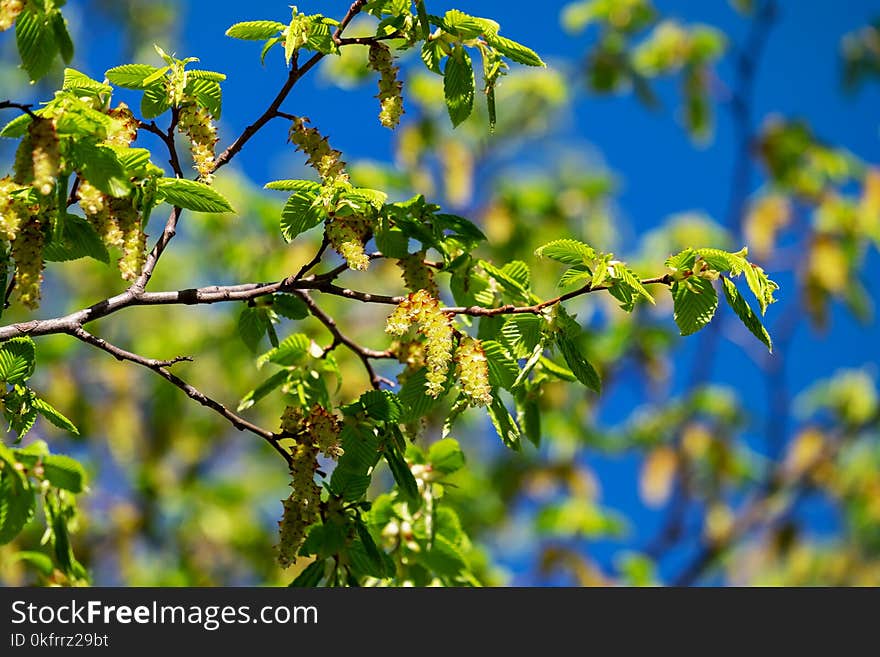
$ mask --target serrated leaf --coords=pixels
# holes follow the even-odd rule
[[[316,559],[305,568],[289,585],[289,587],[304,588],[313,588],[318,586],[325,574],[325,559]]]
[[[90,257],[105,263],[109,263],[109,256],[106,246],[88,221],[76,215],[67,214],[63,223],[62,233],[60,239],[56,237],[53,241],[44,247],[43,255],[44,260],[57,262],[74,260],[84,257]]]
[[[515,278],[506,271],[484,260],[480,260],[478,263],[481,268],[510,294],[514,296],[525,300],[529,300],[531,295],[529,291]]]
[[[220,84],[217,81],[209,79],[194,79],[187,84],[187,92],[195,98],[197,104],[207,110],[215,120],[221,118],[222,102],[222,92]]]
[[[596,259],[597,255],[595,250],[591,247],[579,241],[570,239],[560,239],[548,243],[538,248],[535,252],[536,257],[546,257],[568,265],[589,265]]]
[[[273,295],[273,309],[278,314],[288,319],[295,320],[304,319],[309,313],[308,308],[304,301],[298,297],[291,294],[286,294],[281,293]]]
[[[557,284],[559,288],[579,287],[591,282],[593,275],[591,270],[585,265],[578,265],[569,268],[564,272]]]
[[[289,336],[282,341],[279,345],[260,356],[257,362],[258,368],[267,362],[269,362],[283,366],[288,366],[296,364],[302,360],[309,352],[311,341],[305,334],[297,333]]]
[[[491,421],[498,435],[506,446],[516,451],[521,448],[521,438],[519,428],[498,395],[495,395],[491,404],[486,407]]]
[[[157,180],[159,192],[169,204],[179,207],[195,211],[212,213],[229,212],[235,212],[228,201],[218,192],[210,186],[198,181],[174,178],[161,178]]]
[[[566,363],[574,376],[584,385],[597,393],[601,393],[601,379],[593,366],[583,356],[572,339],[565,332],[561,331],[555,334],[556,343],[560,350]]]
[[[256,21],[248,21],[236,23],[226,30],[225,35],[229,37],[244,40],[262,40],[267,39],[276,35],[284,29],[286,25],[277,21],[263,20]]]
[[[387,445],[383,453],[399,490],[404,498],[411,502],[419,503],[420,498],[417,483],[409,467],[406,463],[401,455],[394,449]]]
[[[483,241],[487,239],[484,233],[471,221],[461,216],[447,213],[436,213],[433,217],[433,224],[444,231],[450,231],[453,235],[476,242]]]
[[[203,80],[217,82],[224,82],[228,77],[224,74],[219,72],[204,70],[194,69],[186,71],[187,79],[190,80]]]
[[[29,126],[32,120],[31,116],[25,113],[24,112],[7,123],[0,131],[0,137],[18,139],[27,134]]]
[[[427,460],[431,465],[433,470],[446,474],[450,474],[462,468],[465,464],[465,456],[459,445],[458,441],[452,438],[445,438],[434,443],[430,446],[427,456]]]
[[[154,66],[146,64],[127,64],[109,69],[105,72],[105,76],[110,83],[120,87],[132,89],[144,89],[144,80],[148,78],[160,69]]]
[[[519,314],[508,317],[501,329],[501,334],[516,358],[526,358],[535,348],[541,340],[541,331],[544,320],[534,315]]]
[[[524,262],[519,260],[516,260],[505,263],[501,270],[511,279],[518,283],[521,288],[525,290],[529,288],[531,280],[531,274],[528,265]]]
[[[28,337],[15,337],[0,344],[0,380],[11,385],[26,381],[34,373],[36,354],[35,345],[32,339]]]
[[[772,341],[770,336],[758,317],[752,310],[748,304],[739,292],[734,283],[725,277],[721,277],[726,300],[747,329],[757,338],[767,346],[768,350],[772,353]]]
[[[731,253],[719,249],[707,248],[700,248],[695,251],[712,269],[721,272],[729,272],[733,275],[738,275],[749,265],[745,255],[748,252],[744,249],[737,253]]]
[[[55,426],[59,428],[67,431],[75,435],[79,435],[79,430],[68,418],[46,401],[35,397],[32,403],[34,408],[45,418]]]
[[[46,13],[33,10],[30,6],[26,6],[17,18],[15,26],[17,47],[23,67],[28,74],[31,81],[35,82],[47,74],[58,51],[58,45],[50,16]]]
[[[455,128],[461,123],[472,113],[475,89],[474,73],[470,56],[461,46],[456,46],[446,61],[444,72],[444,95],[450,120]]]
[[[717,308],[718,302],[717,294],[710,280],[692,276],[687,279],[673,283],[671,290],[674,304],[674,319],[680,330],[681,335],[689,335],[698,331],[711,321]]]
[[[512,61],[529,66],[545,67],[546,65],[534,51],[522,44],[494,33],[487,32],[483,36],[487,43]]]
[[[539,361],[543,369],[547,372],[560,379],[573,382],[578,380],[569,368],[562,366],[549,358],[542,356]]]
[[[241,412],[249,408],[281,386],[286,382],[289,374],[287,370],[281,370],[271,376],[245,395],[238,404],[237,412]]]
[[[113,149],[107,146],[101,145],[85,140],[74,142],[71,149],[76,168],[93,186],[105,193],[117,198],[122,198],[128,195],[131,189],[129,178]]]
[[[170,108],[170,102],[165,85],[160,82],[149,85],[144,88],[141,100],[141,112],[144,119],[152,119],[161,115]]]
[[[276,45],[283,42],[285,40],[280,37],[274,37],[267,40],[261,50],[260,59],[261,64],[264,64],[266,56],[271,48]]]
[[[54,12],[52,16],[51,24],[58,50],[64,62],[68,63],[72,60],[74,53],[74,46],[67,26],[67,22],[60,12]]]
[[[769,305],[775,302],[774,293],[778,288],[777,284],[768,277],[762,268],[756,265],[750,263],[744,268],[744,273],[748,286],[758,301],[762,316]]]
[[[75,493],[80,493],[84,490],[86,477],[85,471],[80,463],[66,455],[50,455],[43,458],[44,477],[54,486]]]
[[[285,180],[280,180],[272,181],[264,185],[264,189],[295,192],[304,192],[317,194],[321,187],[320,183],[308,180],[294,180],[289,179]]]
[[[112,93],[112,88],[108,85],[92,79],[83,73],[73,68],[65,68],[64,73],[62,89],[80,95],[86,95],[95,96],[101,94],[108,94]]]
[[[323,219],[321,210],[315,204],[315,194],[308,192],[297,192],[290,196],[282,210],[280,224],[282,235],[287,241],[291,241],[304,232],[321,223]]]
[[[646,299],[653,304],[655,303],[654,298],[642,284],[638,277],[622,263],[617,263],[610,268],[609,273],[614,280],[613,284],[609,287],[609,292],[616,298],[622,302],[622,308],[629,312],[633,310],[637,298],[640,297]]]
[[[427,68],[431,71],[439,75],[444,74],[439,64],[446,55],[443,46],[442,40],[436,39],[435,40],[425,41],[422,45],[420,52],[421,58]]]
[[[483,350],[487,359],[489,374],[489,382],[492,387],[500,387],[509,390],[513,387],[514,382],[519,374],[519,368],[515,360],[510,356],[499,342],[490,340],[486,340],[482,342]]]
[[[370,418],[381,421],[390,422],[398,422],[402,413],[402,408],[399,400],[395,394],[385,390],[371,390],[362,394],[359,399],[364,411]]]
[[[7,465],[0,473],[0,545],[6,544],[15,539],[32,517],[35,509],[35,499],[34,492],[28,483],[25,477],[12,469],[11,465]]]
[[[398,393],[403,409],[402,422],[409,422],[424,417],[438,401],[426,393],[427,371],[425,367],[420,370],[408,376]]]
[[[266,334],[267,330],[271,327],[271,323],[268,318],[266,309],[262,308],[246,306],[241,312],[238,319],[237,327],[239,335],[244,343],[252,352],[256,353],[263,338]]]

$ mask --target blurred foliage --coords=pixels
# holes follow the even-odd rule
[[[291,478],[270,447],[199,406],[161,377],[62,335],[39,337],[33,388],[77,425],[76,437],[39,418],[23,444],[0,451],[0,533],[10,522],[8,488],[38,492],[17,536],[0,547],[0,580],[5,584],[239,585],[344,584],[389,585],[499,585],[514,582],[633,586],[706,582],[745,585],[880,585],[880,409],[873,367],[838,371],[793,398],[779,395],[778,370],[800,356],[790,348],[791,335],[804,319],[821,329],[838,301],[863,321],[873,321],[864,266],[880,239],[880,169],[819,137],[802,117],[763,117],[748,156],[762,184],[741,191],[743,211],[730,226],[686,209],[631,239],[615,200],[624,175],[557,143],[557,128],[584,97],[632,91],[649,108],[659,104],[661,77],[677,80],[684,124],[696,141],[712,139],[712,106],[719,106],[716,64],[727,56],[730,38],[710,26],[677,22],[647,0],[588,0],[568,4],[560,16],[565,30],[585,37],[580,80],[566,78],[563,67],[513,67],[492,84],[495,107],[476,101],[468,117],[453,116],[448,87],[412,45],[420,34],[419,2],[398,13],[391,3],[373,2],[345,35],[366,38],[385,28],[399,65],[406,113],[393,136],[393,159],[347,163],[352,186],[386,191],[400,217],[418,204],[405,202],[416,193],[475,222],[487,240],[455,246],[475,260],[536,263],[534,251],[552,239],[564,238],[601,248],[587,275],[620,256],[639,277],[668,273],[661,263],[692,246],[735,250],[748,243],[753,261],[791,282],[769,323],[776,349],[755,357],[755,369],[768,385],[767,408],[750,408],[739,391],[697,376],[683,364],[672,298],[649,287],[654,304],[640,302],[627,313],[613,295],[582,295],[566,304],[579,329],[571,340],[602,381],[601,396],[580,385],[565,350],[543,353],[521,398],[497,392],[527,439],[516,452],[502,446],[486,414],[447,397],[414,418],[385,398],[361,396],[371,383],[357,354],[340,349],[328,360],[323,350],[336,339],[316,317],[264,300],[224,304],[135,307],[98,321],[94,333],[133,352],[159,358],[193,354],[195,362],[174,364],[174,372],[209,396],[241,411],[249,421],[276,432],[284,409],[302,395],[319,395],[338,412],[346,461],[318,457],[329,482],[354,484],[362,466],[374,475],[364,498],[321,493],[327,516],[309,530],[304,547],[310,555],[284,570],[276,563],[277,525]],[[282,279],[311,261],[323,235],[311,228],[282,248],[278,227],[285,200],[231,166],[217,173],[213,187],[239,214],[188,212],[149,284],[151,291]],[[61,316],[124,290],[115,268],[79,259],[46,264],[41,317]],[[124,29],[132,61],[144,61],[149,46],[180,25],[173,3],[98,3],[105,20]],[[318,292],[321,308],[357,343],[383,350],[394,344],[382,331],[389,309]],[[321,76],[354,92],[375,94],[376,72],[369,68],[366,47],[345,47],[321,64]],[[397,296],[407,284],[392,259],[375,259],[364,276],[345,268],[342,257],[328,252],[323,271],[343,266],[338,286]],[[867,85],[876,70],[876,27],[867,26],[843,42],[845,81]],[[446,21],[425,26],[445,38],[446,58],[484,51],[468,31],[486,28]],[[462,305],[469,292],[451,284],[461,275],[437,248],[424,248],[423,259],[441,265],[434,274],[445,305]],[[546,260],[529,271],[528,294],[548,298],[564,292],[559,264]],[[45,474],[55,454],[68,454],[86,465],[75,491]],[[473,317],[466,329],[489,342],[529,328],[494,317]],[[406,385],[419,353],[375,361],[376,374]],[[616,496],[630,497],[657,521],[657,534],[645,541]],[[281,359],[274,342],[303,335],[296,362]],[[280,389],[254,404],[246,396],[277,371]],[[292,27],[280,22],[255,38],[283,47]],[[831,509],[833,530],[818,532],[810,520],[813,509]],[[620,393],[627,397],[628,417],[608,421],[606,409]],[[733,2],[745,21],[763,20],[757,2]],[[4,314],[4,324],[32,319],[16,302]],[[723,321],[724,335],[745,343],[744,326]],[[166,215],[157,209],[144,230],[155,239]],[[326,46],[318,37],[303,42],[302,60]],[[386,439],[397,420],[415,441]],[[791,425],[778,436],[766,417],[786,417]],[[698,358],[711,363],[719,347],[707,341]],[[517,372],[532,354],[511,346]],[[514,561],[527,572],[514,580],[502,564]],[[492,301],[509,302],[507,290],[491,289]],[[355,446],[385,440],[365,456]]]

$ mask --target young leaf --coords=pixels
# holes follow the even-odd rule
[[[721,278],[726,299],[728,303],[748,330],[763,343],[767,346],[768,350],[772,353],[772,341],[769,334],[756,314],[755,314],[739,292],[734,283],[727,278],[722,276]]]
[[[0,473],[0,545],[8,543],[16,537],[33,516],[35,505],[34,492],[25,477],[13,469],[11,463],[7,463]]]
[[[172,178],[159,178],[158,183],[159,193],[163,196],[165,201],[171,205],[195,211],[212,213],[229,212],[234,212],[228,201],[218,192],[213,188],[203,183],[191,180]]]
[[[67,22],[60,12],[56,12],[52,15],[51,24],[58,50],[64,62],[68,63],[72,60],[74,53],[74,46],[67,27]]]
[[[243,341],[252,352],[256,353],[262,339],[271,325],[266,312],[266,308],[261,308],[246,306],[240,313],[237,326],[239,335]]]
[[[79,430],[68,418],[46,401],[35,397],[32,403],[34,408],[50,422],[57,427],[67,431],[75,435],[79,435]]]
[[[527,47],[517,42],[501,36],[496,33],[486,32],[483,36],[487,43],[514,62],[530,66],[546,67],[546,65],[534,51]]]
[[[48,455],[43,459],[44,477],[54,486],[75,493],[80,493],[84,490],[86,475],[81,464],[67,455]]]
[[[291,180],[280,180],[272,181],[264,185],[264,189],[294,192],[305,192],[313,194],[317,194],[321,186],[318,182],[307,180]]]
[[[128,64],[112,68],[105,72],[105,76],[110,83],[120,87],[132,89],[144,89],[144,80],[148,78],[159,70],[159,68],[151,65],[143,64]]]
[[[276,35],[287,26],[277,21],[260,20],[258,21],[249,21],[236,23],[226,30],[225,35],[229,37],[244,40],[265,40]]]
[[[44,248],[43,256],[46,261],[67,261],[74,260],[84,257],[90,257],[105,263],[109,263],[109,256],[106,246],[88,221],[76,215],[67,214],[63,223],[62,233],[60,239],[56,238]]]
[[[584,385],[597,393],[601,393],[601,381],[599,376],[594,367],[584,358],[571,338],[563,331],[556,332],[556,342],[569,368],[576,378]]]
[[[292,320],[300,320],[305,318],[309,313],[308,308],[303,300],[298,297],[290,294],[279,293],[274,295],[272,308],[279,315]]]
[[[685,280],[673,283],[671,290],[674,304],[674,319],[680,330],[681,335],[689,335],[698,331],[711,321],[717,308],[718,302],[717,294],[711,282],[706,279],[692,276]]]
[[[487,359],[489,374],[489,379],[491,387],[499,387],[510,390],[519,373],[519,368],[516,361],[510,356],[499,342],[491,340],[486,340],[482,342],[483,350]]]
[[[400,454],[390,446],[387,445],[383,453],[398,487],[404,498],[411,502],[418,502],[419,498],[418,486],[410,469]]]
[[[282,211],[280,225],[282,234],[287,241],[291,241],[302,233],[321,223],[322,219],[321,213],[314,203],[315,195],[309,192],[297,192],[290,196]]]
[[[579,241],[570,239],[555,240],[538,248],[535,252],[536,257],[547,257],[562,263],[570,265],[589,265],[596,259],[597,255],[595,250],[591,247]]]
[[[288,370],[280,370],[274,374],[244,396],[239,403],[237,408],[237,412],[241,412],[249,408],[286,382],[289,374]]]
[[[290,583],[289,587],[306,588],[312,588],[317,587],[323,578],[325,573],[325,559],[317,559],[311,563]]]
[[[449,116],[454,128],[461,123],[472,113],[475,89],[474,73],[470,57],[463,47],[456,46],[446,61],[444,73],[444,94]]]
[[[518,427],[498,395],[495,395],[492,402],[487,408],[490,419],[497,433],[505,445],[518,452],[521,447],[521,435]]]
[[[28,4],[18,17],[15,25],[17,46],[23,67],[28,74],[31,81],[35,82],[47,74],[58,51],[58,45],[49,15],[43,12],[36,11]]]
[[[446,438],[432,444],[428,450],[427,459],[434,470],[446,474],[450,474],[462,468],[465,463],[465,456],[460,447],[458,441],[452,438]]]
[[[381,421],[392,422],[397,422],[400,418],[402,412],[402,408],[399,400],[395,394],[385,390],[371,390],[362,394],[359,400],[365,412],[370,418]]]
[[[64,73],[62,89],[76,94],[79,96],[83,95],[96,96],[100,94],[108,94],[112,93],[112,88],[108,85],[92,79],[86,75],[75,69],[69,68],[65,68]]]
[[[305,334],[297,333],[289,336],[279,344],[279,346],[272,349],[260,356],[257,362],[258,367],[262,366],[265,362],[269,362],[283,366],[288,366],[293,365],[299,362],[308,354],[311,341]]]
[[[11,385],[24,382],[34,373],[36,355],[34,341],[27,336],[12,338],[0,344],[0,380]]]

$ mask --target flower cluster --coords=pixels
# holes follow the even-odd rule
[[[330,458],[337,458],[343,453],[339,443],[340,427],[337,417],[316,403],[306,416],[300,408],[288,406],[281,418],[281,430],[283,435],[296,436],[296,443],[291,451],[292,494],[283,502],[284,509],[280,527],[280,542],[278,548],[278,559],[281,566],[285,568],[295,562],[297,552],[305,539],[307,527],[320,519],[320,488],[315,481],[319,452]]]
[[[11,241],[15,239],[21,224],[28,216],[27,209],[23,202],[15,198],[12,193],[22,188],[6,176],[0,180],[0,239]]]
[[[409,295],[399,304],[388,318],[386,324],[386,332],[395,335],[404,335],[412,325],[418,325],[418,332],[425,337],[425,362],[428,370],[426,386],[427,394],[436,398],[442,393],[447,378],[452,352],[454,331],[450,317],[442,311],[438,300],[427,291],[423,289]]]
[[[424,259],[425,253],[422,251],[398,260],[397,265],[402,271],[402,277],[406,288],[414,292],[423,289],[430,293],[432,297],[437,297],[439,293],[431,268],[424,264]]]
[[[25,6],[23,0],[0,0],[0,31],[5,31],[12,27],[16,19]]]
[[[133,281],[138,277],[144,266],[146,251],[146,236],[141,225],[141,217],[131,203],[130,199],[109,199],[110,209],[121,236],[122,255],[118,261],[118,267],[123,280]]]
[[[327,138],[322,136],[315,128],[307,127],[308,119],[297,117],[292,120],[289,135],[289,140],[308,156],[307,163],[317,171],[325,185],[331,185],[342,182],[348,182],[348,176],[344,169],[345,164],[341,159],[341,152],[331,148]]]
[[[128,147],[137,138],[138,124],[137,120],[129,108],[125,103],[120,103],[117,107],[108,111],[107,114],[116,119],[119,123],[119,127],[115,130],[107,135],[106,143],[115,146]]]
[[[16,272],[15,293],[20,302],[28,308],[35,309],[39,306],[41,285],[43,277],[43,269],[44,223],[41,213],[32,216],[20,226],[20,230],[12,243],[12,256],[15,263]]]
[[[379,90],[380,109],[379,118],[381,124],[389,129],[393,129],[399,124],[401,116],[404,112],[401,92],[402,84],[397,76],[399,68],[394,65],[390,49],[384,44],[375,42],[370,45],[369,56],[369,67],[381,74],[378,82]]]
[[[489,405],[493,401],[489,379],[488,362],[480,340],[465,336],[460,341],[455,355],[456,367],[456,374],[462,391],[472,405]]]
[[[37,117],[29,125],[30,142],[32,150],[31,156],[32,160],[33,184],[34,189],[45,197],[53,192],[60,166],[60,159],[59,144],[54,122],[50,119]]]
[[[110,213],[110,198],[106,196],[85,179],[81,179],[77,191],[80,206],[88,220],[107,247],[120,247],[123,242],[123,235],[114,216]]]
[[[327,221],[326,228],[327,238],[333,247],[346,261],[349,268],[362,271],[367,269],[369,265],[369,258],[364,248],[364,244],[372,227],[368,217],[353,215],[351,216],[335,216]]]
[[[186,135],[190,145],[190,150],[194,164],[201,180],[208,184],[212,183],[212,175],[215,165],[215,145],[218,140],[216,127],[213,122],[213,118],[208,110],[189,99],[180,107],[178,123],[178,131]]]

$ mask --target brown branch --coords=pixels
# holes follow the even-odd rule
[[[279,436],[252,423],[233,412],[219,402],[209,397],[171,372],[168,367],[182,361],[192,361],[191,357],[186,356],[165,360],[149,359],[123,349],[89,333],[81,327],[77,327],[68,333],[85,343],[107,352],[118,360],[132,362],[152,370],[183,391],[188,396],[202,405],[215,411],[229,421],[232,426],[241,431],[248,431],[262,438],[267,442],[290,464],[292,455],[279,443]]]
[[[8,100],[0,101],[0,110],[5,109],[17,109],[34,119],[38,118],[32,109],[33,104],[24,104],[15,102]]]

